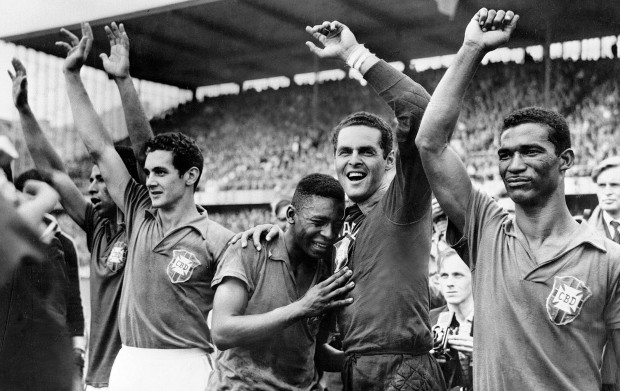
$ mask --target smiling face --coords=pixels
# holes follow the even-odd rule
[[[472,297],[472,279],[471,272],[467,266],[456,253],[452,253],[444,258],[439,271],[441,291],[447,303],[454,305],[459,305]]]
[[[498,151],[500,174],[509,196],[516,204],[525,205],[536,204],[547,198],[563,184],[563,173],[569,166],[563,160],[561,156],[557,156],[554,145],[549,141],[548,128],[544,125],[533,123],[526,123],[507,129],[500,136],[500,147]]]
[[[310,257],[316,259],[320,259],[324,258],[335,241],[343,223],[344,213],[344,202],[331,198],[316,196],[311,196],[309,200],[305,201],[299,210],[289,205],[288,213],[289,218],[295,222],[289,226],[287,233],[293,234],[295,244],[306,254]]]
[[[600,208],[608,213],[615,219],[620,218],[620,166],[611,167],[604,170],[599,174],[596,181],[597,185],[597,195],[600,207]]]
[[[380,145],[381,130],[362,125],[356,125],[340,129],[338,136],[334,162],[339,182],[343,187],[348,197],[355,203],[363,202],[373,195],[380,187],[393,163],[393,152],[390,152],[386,158],[383,157],[384,152]]]
[[[100,216],[109,217],[116,211],[116,205],[112,199],[108,191],[102,175],[97,165],[94,165],[91,171],[91,174],[89,180],[88,192],[90,196],[90,200],[93,205],[93,208]]]
[[[146,185],[149,191],[149,195],[154,208],[170,209],[174,205],[184,196],[187,191],[193,192],[193,183],[189,187],[187,183],[187,178],[189,171],[184,174],[180,174],[173,164],[173,154],[171,151],[159,150],[148,152],[145,163],[145,172],[147,176]]]

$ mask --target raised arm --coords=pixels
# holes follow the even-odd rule
[[[397,134],[399,143],[410,139],[412,144],[430,96],[423,87],[404,74],[380,59],[359,43],[349,28],[336,20],[311,27],[306,27],[306,31],[325,47],[320,48],[310,41],[305,42],[311,52],[321,58],[338,58],[361,73],[368,82],[393,110],[399,123]],[[407,102],[400,105],[399,102]]]
[[[114,147],[113,141],[96,112],[80,77],[80,71],[91,49],[93,38],[92,31],[88,23],[82,23],[82,38],[79,39],[65,28],[60,31],[68,38],[70,43],[64,42],[55,43],[67,49],[68,53],[63,69],[65,76],[67,90],[76,128],[82,139],[88,151],[98,165],[112,199],[118,207],[124,210],[124,191],[131,177]]]
[[[464,42],[452,64],[448,69],[433,94],[422,120],[420,130],[416,138],[416,143],[420,152],[423,164],[432,189],[442,208],[456,226],[463,232],[466,213],[472,185],[463,163],[449,144],[453,132],[460,113],[465,93],[481,61],[486,53],[506,43],[516,26],[519,16],[510,11],[498,11],[482,8],[472,19],[466,29]]]
[[[346,268],[344,268],[337,273],[309,289],[301,299],[286,306],[261,314],[245,315],[249,295],[245,284],[239,279],[227,276],[217,288],[214,299],[212,333],[213,340],[219,350],[225,350],[235,347],[254,343],[271,337],[274,333],[284,329],[302,319],[321,315],[324,311],[346,305],[353,301],[349,298],[341,300],[336,299],[351,290],[354,285],[347,282],[352,273]]]
[[[68,175],[66,168],[60,157],[54,149],[42,131],[38,122],[28,103],[28,85],[26,69],[18,59],[14,58],[12,62],[15,73],[8,72],[13,84],[12,90],[14,103],[19,113],[24,139],[37,169],[50,180],[53,187],[60,195],[62,204],[69,215],[81,228],[84,224],[87,202],[78,188]]]
[[[138,172],[140,176],[141,183],[145,183],[146,176],[143,169],[146,158],[146,142],[154,136],[149,122],[143,108],[129,72],[130,68],[129,53],[130,41],[122,23],[118,26],[113,21],[110,26],[106,26],[105,30],[110,43],[110,57],[103,52],[100,56],[103,62],[103,66],[105,70],[114,80],[118,87],[121,98],[126,123],[133,151],[138,163]]]

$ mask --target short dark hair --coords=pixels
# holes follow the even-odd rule
[[[44,181],[46,182],[42,175],[36,168],[32,168],[22,173],[15,179],[14,184],[15,188],[20,191],[23,191],[24,186],[26,181],[31,180]]]
[[[345,199],[345,194],[343,188],[337,180],[329,175],[316,173],[308,175],[301,179],[295,190],[291,204],[294,208],[298,209],[303,208],[306,202],[313,196],[317,196],[327,198],[331,198],[337,201],[344,203]]]
[[[334,129],[332,133],[332,142],[335,154],[337,149],[338,137],[341,130],[346,127],[355,126],[365,126],[377,129],[381,134],[379,144],[383,151],[383,159],[387,158],[388,154],[393,150],[393,134],[391,128],[387,122],[377,115],[362,111],[351,114],[342,120]]]
[[[549,129],[548,136],[548,140],[554,145],[556,155],[558,156],[567,149],[571,148],[571,140],[570,131],[566,119],[561,115],[554,111],[538,107],[527,107],[515,111],[506,116],[503,121],[503,126],[500,135],[506,130],[522,124],[529,123],[546,125]]]
[[[194,139],[182,133],[174,132],[176,133],[166,133],[158,135],[146,143],[147,153],[158,150],[168,151],[172,152],[173,158],[173,165],[179,172],[181,176],[192,167],[197,167],[199,171],[199,175],[194,187],[196,189],[202,173],[204,164],[204,158],[197,144]]]
[[[120,145],[116,145],[115,149],[121,158],[131,177],[138,182],[140,182],[140,177],[138,171],[138,164],[132,148],[126,146]]]

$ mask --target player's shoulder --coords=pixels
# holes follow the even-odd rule
[[[227,247],[230,240],[234,235],[234,233],[228,229],[224,227],[218,223],[205,216],[205,240],[207,247],[211,249],[214,253],[218,253]]]

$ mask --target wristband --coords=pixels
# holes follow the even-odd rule
[[[356,46],[348,57],[346,61],[346,63],[349,67],[353,68],[355,63],[359,60],[360,56],[362,56],[365,51],[369,51],[363,46],[365,45],[359,45],[357,46]]]
[[[355,69],[361,72],[361,68],[363,64],[366,60],[372,56],[372,54],[367,48],[366,51],[362,53],[362,54],[354,65],[354,69]]]

